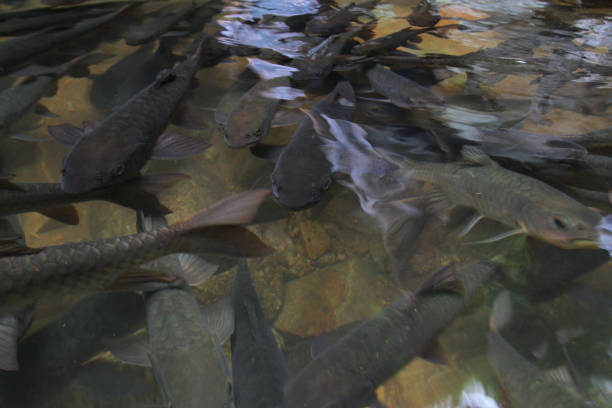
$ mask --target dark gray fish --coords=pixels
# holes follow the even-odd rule
[[[281,100],[264,97],[262,93],[271,88],[283,86],[289,87],[290,85],[288,77],[279,77],[267,80],[261,80],[240,98],[228,117],[224,135],[225,142],[230,147],[238,148],[248,146],[256,143],[268,133],[271,127],[273,119]]]
[[[0,92],[0,135],[9,134],[12,124],[32,108],[38,101],[42,97],[57,84],[57,82],[63,75],[70,74],[74,76],[83,76],[79,71],[82,67],[87,71],[87,65],[96,64],[109,56],[102,54],[87,54],[73,59],[61,65],[53,67],[46,67],[35,65],[26,68],[20,72],[22,76],[26,76],[33,75],[26,80],[17,85],[7,88]],[[55,115],[42,105],[38,105],[34,111],[44,115]]]
[[[146,43],[135,52],[117,62],[102,74],[94,78],[91,89],[90,99],[95,107],[101,110],[113,110],[121,106],[136,94],[153,82],[160,71],[171,68],[183,58],[172,53],[172,46],[177,41],[177,37],[161,37],[157,49],[153,53],[154,42]]]
[[[47,247],[31,255],[0,258],[1,284],[0,291],[3,295],[1,310],[9,313],[42,298],[74,293],[80,294],[110,289],[127,289],[137,287],[152,288],[160,282],[164,285],[175,281],[164,273],[142,269],[141,264],[172,253],[213,254],[231,256],[265,256],[273,251],[243,226],[251,222],[264,198],[269,194],[269,190],[256,190],[227,198],[200,212],[188,220],[150,232],[139,233],[121,237]],[[0,369],[16,369],[9,362],[13,361],[14,345],[13,331],[3,331],[0,341],[4,355],[0,355]]]
[[[140,45],[152,40],[167,32],[176,24],[192,13],[199,7],[192,2],[191,3],[180,8],[169,14],[153,20],[145,24],[137,26],[132,26],[126,36],[125,42],[129,45]]]
[[[566,136],[563,138],[580,145],[593,152],[602,151],[612,152],[612,128],[607,128],[573,136]]]
[[[352,21],[365,14],[369,14],[370,10],[377,6],[380,0],[370,0],[359,4],[351,3],[339,9],[332,9],[319,14],[314,17],[306,24],[305,31],[310,34],[316,35],[327,36],[335,34],[343,33]]]
[[[81,194],[70,194],[62,191],[59,183],[12,183],[8,177],[0,178],[0,216],[30,212],[38,212],[61,222],[73,225],[78,224],[79,218],[76,209],[69,204],[94,200],[104,200],[134,209],[141,209],[156,213],[166,214],[171,211],[156,199],[155,194],[188,177],[182,174],[165,174],[153,176],[141,176],[123,183]]]
[[[440,20],[440,16],[436,5],[434,0],[420,0],[417,5],[413,11],[407,18],[408,21],[411,25],[423,27],[432,27],[436,25]]]
[[[37,32],[31,34],[10,39],[0,43],[0,72],[7,72],[31,57],[37,55],[54,48],[61,43],[80,36],[102,25],[111,21],[121,13],[129,8],[137,6],[141,4],[139,1],[125,6],[117,10],[98,17],[81,21],[70,28],[62,29],[56,29],[49,27]]]
[[[68,133],[73,136],[74,145],[63,161],[61,182],[63,190],[70,193],[81,193],[121,182],[135,177],[153,154],[159,137],[169,123],[181,100],[188,89],[193,76],[197,70],[200,56],[200,50],[207,37],[201,37],[195,40],[190,54],[184,62],[171,69],[161,71],[153,83],[130,99],[89,132],[80,132],[73,126]],[[169,140],[165,147],[169,152],[168,157],[174,158],[175,148],[171,143],[182,144],[183,140]],[[192,143],[191,152],[200,152],[209,145]],[[180,134],[173,137],[180,139]]]
[[[46,403],[67,386],[80,371],[82,364],[106,348],[105,340],[115,337],[122,337],[144,326],[145,320],[144,300],[142,296],[132,292],[99,293],[80,301],[52,322],[24,340],[19,344],[18,355],[20,371],[0,371],[0,405],[5,406],[36,407]],[[30,392],[33,386],[38,392]]]
[[[407,28],[385,36],[371,39],[355,46],[352,48],[351,53],[357,55],[372,55],[389,52],[400,46],[404,45],[408,42],[420,42],[420,34],[433,30],[431,28],[417,29],[418,30]]]
[[[322,194],[328,189],[332,182],[331,166],[321,148],[322,143],[314,128],[312,121],[309,117],[305,117],[293,135],[291,141],[280,153],[271,176],[274,196],[283,207],[294,210],[298,210],[312,205],[320,201]],[[355,110],[355,96],[351,85],[344,81],[338,84],[335,89],[312,108],[315,112],[325,114],[333,118],[351,120]]]
[[[518,407],[545,406],[565,408],[579,408],[594,407],[591,404],[574,391],[560,384],[533,365],[526,359],[503,338],[499,332],[510,317],[510,300],[508,292],[504,292],[497,298],[494,306],[490,323],[491,330],[488,335],[487,356],[499,379],[501,384],[513,403]]]
[[[465,267],[455,272],[450,268],[437,273],[421,286],[417,292],[398,301],[356,327],[307,365],[288,385],[282,407],[320,408],[325,407],[363,407],[376,401],[376,389],[419,354],[426,352],[440,332],[457,317],[467,302],[495,273],[496,267],[493,263],[482,262]],[[458,286],[454,291],[448,285]]]
[[[242,260],[239,264],[232,291],[232,301],[234,312],[234,332],[231,337],[232,355],[232,372],[234,380],[234,391],[236,408],[267,408],[279,406],[283,397],[283,392],[288,376],[288,372],[284,357],[277,344],[268,322],[261,307],[258,296],[252,281],[246,260]]]
[[[259,82],[259,76],[252,70],[246,67],[238,76],[233,84],[225,93],[217,105],[215,111],[215,121],[220,132],[224,134],[227,126],[228,118],[230,114],[238,104],[243,95]]]

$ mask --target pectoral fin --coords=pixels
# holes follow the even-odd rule
[[[168,276],[161,272],[142,269],[135,269],[133,270],[124,272],[119,275],[107,289],[115,291],[132,290],[149,291],[167,287],[173,285],[177,285],[182,282],[179,278]]]
[[[234,330],[234,312],[231,299],[228,295],[217,302],[207,306],[201,309],[202,319],[208,329],[217,336],[220,344],[223,344],[232,334]]]
[[[84,131],[80,128],[71,124],[61,124],[59,125],[48,126],[49,133],[53,139],[62,145],[67,147],[71,147],[84,135]]]
[[[209,144],[201,141],[178,133],[170,132],[166,132],[159,137],[152,153],[152,159],[169,160],[181,159],[201,152],[212,146]]]
[[[151,367],[151,362],[149,358],[149,352],[148,339],[146,331],[142,331],[137,334],[118,339],[105,339],[103,342],[116,359],[124,363],[138,366]]]

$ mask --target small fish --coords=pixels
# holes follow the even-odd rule
[[[48,27],[40,31],[31,34],[10,39],[0,43],[0,72],[7,72],[31,57],[37,55],[54,48],[61,43],[82,35],[102,25],[111,21],[121,13],[129,8],[137,6],[141,4],[140,2],[134,2],[114,11],[101,16],[81,21],[70,28],[60,29],[56,29],[53,27]]]
[[[343,33],[351,22],[362,15],[366,14],[378,4],[380,0],[369,0],[359,4],[351,3],[344,7],[337,9],[332,9],[319,14],[314,17],[306,24],[305,31],[310,34],[317,35],[326,36]]]
[[[234,379],[234,391],[236,408],[267,408],[279,406],[283,397],[283,390],[288,377],[288,372],[284,357],[277,344],[268,322],[261,307],[258,296],[252,281],[246,260],[240,260],[232,291],[232,300],[235,318],[234,331],[231,338],[232,358],[232,371]]]
[[[351,53],[357,55],[361,55],[368,56],[388,52],[393,50],[400,46],[404,45],[408,42],[420,42],[420,34],[433,30],[429,28],[415,30],[410,28],[407,28],[385,36],[371,39],[355,46],[352,48]]]
[[[91,192],[78,194],[70,194],[62,191],[59,183],[11,183],[10,176],[0,177],[0,216],[23,213],[32,211],[41,213],[61,222],[73,225],[78,224],[79,218],[75,208],[69,204],[93,200],[104,200],[135,209],[142,209],[161,214],[170,213],[169,209],[158,202],[154,194],[188,177],[182,174],[164,174],[153,176],[140,176],[121,184],[113,185],[107,188],[95,190]]]
[[[172,13],[153,20],[148,23],[138,26],[132,26],[126,36],[125,42],[129,45],[140,45],[152,40],[165,33],[174,25],[191,14],[199,7],[193,3],[191,3],[177,10]]]
[[[541,371],[527,360],[501,336],[499,332],[511,317],[511,304],[508,292],[502,292],[495,301],[490,322],[491,330],[488,335],[487,356],[504,389],[514,404],[519,407],[542,406],[575,408],[592,407],[593,405],[584,400],[581,396],[549,375]]]
[[[422,27],[432,27],[436,25],[440,20],[440,16],[436,5],[434,0],[420,0],[411,14],[407,18],[408,22],[412,25]]]
[[[288,145],[284,147],[278,156],[273,172],[271,176],[274,196],[283,207],[293,210],[303,209],[320,201],[322,195],[330,186],[332,182],[331,166],[327,160],[321,148],[321,141],[316,132],[312,120],[305,116]],[[348,82],[343,81],[339,83],[333,91],[315,105],[312,109],[319,113],[323,113],[334,118],[352,120],[356,105],[354,91]]]
[[[256,190],[227,198],[196,214],[191,218],[166,228],[114,238],[46,247],[31,255],[0,258],[0,270],[2,301],[1,310],[10,313],[41,298],[69,293],[95,292],[101,290],[154,286],[155,281],[165,284],[174,280],[164,274],[139,268],[144,263],[172,253],[213,254],[231,256],[264,256],[271,253],[271,249],[243,226],[251,222],[265,197],[269,194],[269,190]],[[0,369],[15,369],[6,361],[12,361],[10,355],[0,355]],[[0,339],[0,345],[12,341],[2,335]],[[11,348],[1,348],[10,353]]]
[[[436,273],[413,294],[401,299],[353,329],[336,343],[325,350],[292,379],[286,389],[282,408],[361,407],[377,402],[376,389],[418,355],[427,353],[438,334],[458,316],[465,304],[496,272],[496,266],[492,263],[482,262],[465,267],[455,272],[452,267]],[[450,290],[449,285],[458,287]]]
[[[197,70],[201,48],[206,40],[206,35],[195,40],[190,53],[186,60],[172,69],[162,70],[153,83],[134,96],[89,132],[83,132],[72,126],[66,134],[72,137],[73,147],[63,160],[61,184],[63,190],[69,193],[82,193],[128,180],[136,176],[152,155],[155,155],[154,149],[160,136],[177,110],[181,100],[188,89],[193,76]],[[168,157],[175,158],[176,150],[184,150],[186,141],[177,134],[166,134],[174,136],[175,140],[166,140],[165,146]],[[209,146],[191,139],[193,143],[186,151],[199,152]]]
[[[286,76],[267,80],[261,80],[240,98],[233,110],[229,114],[224,134],[224,140],[229,147],[238,148],[255,144],[262,138],[267,135],[271,127],[273,119],[281,100],[266,98],[261,93],[272,88],[282,86],[289,87],[290,83]]]

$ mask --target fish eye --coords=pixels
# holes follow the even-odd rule
[[[558,228],[563,229],[563,230],[567,228],[567,221],[562,217],[557,216],[552,218],[555,224]]]
[[[125,171],[125,165],[123,164],[118,165],[114,170],[113,168],[112,174],[115,176],[121,176]]]

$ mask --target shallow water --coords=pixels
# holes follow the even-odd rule
[[[487,357],[488,323],[494,298],[505,288],[513,290],[513,321],[503,331],[503,338],[541,373],[567,366],[576,388],[598,407],[612,406],[612,263],[605,259],[587,269],[593,253],[559,249],[544,253],[543,244],[521,235],[490,244],[467,245],[508,230],[494,221],[482,221],[464,238],[458,236],[470,217],[456,210],[448,220],[428,215],[424,229],[413,246],[413,256],[398,273],[406,291],[415,290],[428,276],[451,263],[460,265],[504,255],[504,275],[490,284],[439,337],[449,363],[442,366],[417,358],[377,389],[378,398],[390,408],[417,407],[511,407],[513,398]],[[564,137],[611,127],[610,89],[612,85],[610,46],[612,26],[609,7],[593,7],[586,2],[438,0],[442,25],[460,23],[464,29],[447,31],[444,39],[424,33],[417,49],[399,48],[415,55],[438,54],[458,56],[482,50],[481,55],[459,68],[439,67],[437,81],[428,70],[406,69],[405,74],[448,101],[443,109],[431,114],[469,139],[482,129],[493,129],[528,116],[517,126],[521,130]],[[366,214],[353,191],[335,183],[315,207],[295,212],[276,211],[281,219],[249,227],[277,251],[270,256],[248,262],[262,305],[290,362],[299,338],[307,338],[373,315],[402,296],[376,218]],[[161,201],[173,211],[166,219],[172,224],[231,194],[259,187],[269,187],[273,164],[253,156],[248,149],[228,149],[214,119],[215,108],[249,62],[249,58],[236,56],[197,72],[197,84],[184,99],[199,109],[207,124],[205,130],[179,130],[213,145],[203,153],[178,161],[151,161],[144,172],[182,172],[192,177],[159,195]],[[12,129],[26,128],[33,137],[48,138],[47,125],[103,119],[109,112],[93,106],[90,96],[95,81],[112,65],[140,48],[126,45],[121,34],[129,24],[129,14],[115,24],[107,25],[62,47],[65,52],[91,47],[114,56],[91,67],[89,78],[61,77],[55,94],[43,97],[40,102],[59,117],[49,118],[28,113]],[[118,363],[109,353],[102,353],[84,370],[43,399],[47,406],[104,407],[163,406],[151,370]],[[273,50],[250,58],[266,60],[266,55],[304,56],[313,45],[303,33],[294,31],[280,18],[262,22],[265,15],[292,16],[317,10],[317,1],[226,1],[217,19],[224,42]],[[36,232],[49,219],[35,212],[18,216],[29,246],[38,247],[136,233],[135,211],[104,202],[76,203],[80,218],[79,226],[56,225],[49,232]],[[65,148],[51,141],[35,143],[7,138],[1,139],[2,172],[15,174],[15,182],[58,181]],[[384,1],[372,12],[379,20],[373,31],[378,38],[409,26],[404,17],[414,9],[416,1]],[[207,305],[230,293],[235,269],[229,269],[192,288],[200,304]],[[75,299],[39,303],[29,337],[51,321]],[[538,85],[557,72],[568,73],[552,89],[541,109],[535,101]],[[287,142],[298,125],[273,127],[263,142],[277,144]],[[332,82],[305,90],[306,99],[293,92],[308,108],[334,87]],[[0,13],[39,5],[38,0],[0,5]],[[178,37],[172,52],[183,56],[193,37]],[[141,10],[153,10],[168,2],[149,2]],[[608,212],[611,203],[587,203]],[[361,124],[373,123],[367,115],[357,116]],[[561,273],[571,257],[573,267]],[[107,370],[93,370],[98,363]]]

